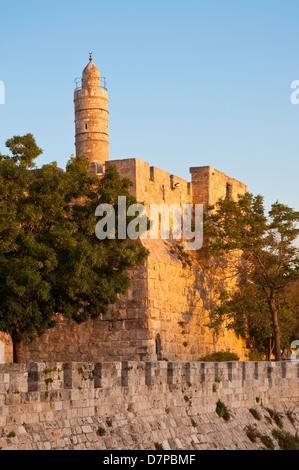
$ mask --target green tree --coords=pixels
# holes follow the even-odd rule
[[[262,359],[266,358],[270,360],[274,346],[274,337],[270,310],[263,291],[257,286],[251,282],[247,282],[241,280],[231,292],[223,291],[220,297],[220,304],[215,311],[215,319],[211,326],[216,327],[225,320],[226,327],[233,330],[246,340],[246,344],[250,351],[249,356],[250,360]],[[289,297],[286,301],[284,290],[277,295],[278,315],[278,319],[281,335],[281,349],[289,349],[291,342],[298,337],[298,309],[293,309],[292,304],[294,298]]]
[[[90,319],[95,319],[106,313],[109,305],[116,302],[119,293],[125,293],[129,286],[128,269],[143,263],[148,253],[138,241],[114,239],[98,240],[95,235],[95,227],[98,220],[94,212],[99,203],[109,203],[116,207],[117,217],[117,197],[121,195],[126,196],[127,206],[137,201],[129,193],[131,182],[127,179],[121,179],[115,167],[109,167],[102,179],[89,177],[88,162],[86,156],[72,157],[67,164],[65,171],[60,170],[55,162],[37,168],[33,160],[42,153],[31,133],[7,140],[6,144],[12,155],[0,155],[0,330],[12,336],[15,362],[22,362],[22,342],[28,338],[32,340],[54,326],[58,313],[79,323]]]
[[[285,205],[276,202],[272,205],[267,218],[263,205],[263,197],[248,193],[239,196],[237,200],[226,200],[220,199],[210,210],[209,215],[206,219],[205,226],[209,249],[211,256],[217,258],[225,256],[236,261],[234,267],[237,278],[236,287],[230,292],[223,291],[220,297],[220,305],[216,311],[214,325],[222,323],[224,319],[228,320],[228,325],[244,335],[249,334],[250,338],[260,345],[266,337],[273,336],[275,360],[281,360],[281,348],[287,337],[291,337],[294,330],[290,331],[290,316],[294,329],[296,322],[290,300],[284,294],[288,288],[298,277],[298,250],[294,242],[299,232],[296,224],[299,219],[299,213]]]

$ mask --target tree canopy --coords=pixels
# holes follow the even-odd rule
[[[95,211],[99,203],[108,203],[116,206],[119,194],[126,196],[127,206],[137,201],[129,192],[131,182],[127,179],[121,179],[115,167],[110,165],[102,178],[90,177],[88,170],[89,162],[85,156],[71,157],[64,172],[58,168],[55,162],[36,167],[35,160],[42,152],[31,133],[24,136],[16,136],[5,143],[12,155],[0,155],[0,330],[12,335],[15,359],[19,361],[22,341],[26,338],[32,339],[54,326],[57,313],[79,322],[97,318],[106,313],[109,305],[116,302],[119,293],[125,293],[129,286],[128,269],[143,263],[148,253],[138,241],[111,239],[99,240],[95,235],[96,218]]]
[[[298,295],[298,284],[299,264],[298,249],[296,241],[299,231],[296,225],[299,219],[299,212],[278,202],[273,203],[269,212],[266,217],[262,195],[254,196],[249,193],[239,196],[237,200],[221,199],[211,208],[205,223],[206,234],[209,240],[209,253],[215,258],[237,253],[233,258],[235,263],[234,267],[237,280],[235,288],[230,291],[223,291],[220,296],[220,303],[215,316],[214,326],[226,320],[228,327],[233,328],[248,339],[251,346],[264,351],[266,338],[273,338],[275,359],[280,361],[282,347],[287,347],[298,327],[298,305],[295,306],[294,298]]]

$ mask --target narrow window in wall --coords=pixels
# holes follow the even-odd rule
[[[156,350],[157,360],[162,360],[162,354],[161,339],[160,334],[157,334],[156,338],[155,339]]]
[[[226,200],[228,200],[232,199],[232,185],[228,183],[226,185]]]
[[[150,167],[150,180],[153,181],[154,181],[154,167]]]
[[[161,233],[162,227],[162,215],[160,211],[159,210],[158,215],[157,227],[158,233],[158,238],[161,238],[162,236],[162,231]],[[156,225],[156,220],[155,223]]]
[[[87,129],[88,125],[87,127],[87,122],[85,125],[85,129]]]

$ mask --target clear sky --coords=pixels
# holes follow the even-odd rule
[[[0,80],[5,84],[5,104],[0,104],[0,152],[4,153],[6,138],[31,132],[44,151],[39,164],[56,160],[62,168],[74,152],[74,119],[73,100],[74,78],[79,77],[92,51],[94,62],[107,80],[109,103],[109,125],[110,159],[135,157],[190,181],[189,167],[209,165],[247,184],[251,193],[264,195],[266,207],[276,200],[298,209],[299,106],[291,103],[291,82],[299,79],[299,0],[137,0],[42,1],[30,0],[11,0],[0,4]]]

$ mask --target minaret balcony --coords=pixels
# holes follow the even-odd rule
[[[80,76],[79,78],[75,78],[75,90],[73,91],[77,91],[82,89],[82,79]],[[106,81],[106,77],[100,77],[100,88],[107,91]]]

